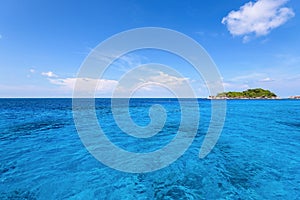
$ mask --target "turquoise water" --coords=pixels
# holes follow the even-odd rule
[[[300,199],[300,101],[294,100],[227,100],[227,116],[222,134],[217,144],[211,153],[205,159],[199,159],[198,154],[210,120],[210,100],[199,99],[200,113],[200,123],[196,138],[186,153],[175,162],[167,167],[157,171],[143,174],[133,174],[117,171],[102,164],[93,157],[84,147],[77,133],[72,116],[72,99],[0,99],[0,158],[0,199]],[[157,150],[170,142],[178,128],[180,121],[180,108],[176,99],[132,99],[130,105],[131,116],[136,123],[142,125],[149,123],[148,111],[150,106],[154,104],[161,104],[167,111],[167,120],[164,128],[158,135],[148,139],[136,139],[123,133],[115,123],[110,108],[110,99],[96,99],[97,114],[100,124],[110,140],[120,147],[133,152],[147,152]]]

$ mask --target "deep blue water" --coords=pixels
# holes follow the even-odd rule
[[[227,100],[227,116],[222,134],[217,144],[211,153],[205,159],[199,159],[198,154],[210,120],[210,100],[199,100],[200,112],[200,124],[195,140],[185,154],[172,164],[165,168],[154,172],[139,174],[134,174],[117,171],[106,166],[95,159],[85,148],[78,136],[73,120],[71,99],[0,99],[0,199],[175,199],[300,199],[300,100]],[[149,123],[148,108],[154,104],[161,104],[167,111],[167,120],[165,126],[161,132],[152,138],[141,140],[130,137],[122,132],[115,123],[110,108],[110,99],[96,99],[96,106],[99,122],[110,140],[120,147],[133,152],[147,152],[157,150],[171,141],[178,128],[180,121],[180,108],[177,101],[173,99],[135,99],[131,101],[130,108],[132,118],[137,124],[142,125]]]

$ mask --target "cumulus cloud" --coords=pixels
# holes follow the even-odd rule
[[[42,72],[41,75],[49,77],[49,78],[58,77],[56,74],[51,71],[47,71],[49,72]]]
[[[35,68],[34,70],[33,68],[28,71],[31,73],[35,73]]]
[[[112,95],[115,90],[115,97],[124,97],[132,91],[135,91],[135,96],[142,97],[152,97],[173,96],[171,92],[163,85],[167,85],[172,88],[181,89],[185,91],[184,82],[189,80],[185,78],[178,77],[162,72],[157,72],[157,74],[153,74],[150,76],[142,80],[137,77],[135,79],[131,77],[128,79],[121,82],[116,80],[108,79],[79,78],[48,78],[49,82],[52,84],[60,86],[60,89],[66,91],[73,91],[76,82],[76,89],[80,92],[84,92],[91,88],[96,88],[95,93],[97,95],[104,95],[108,97],[112,96]]]
[[[243,36],[243,41],[248,42],[252,35],[259,36],[263,36],[269,34],[271,30],[276,28],[284,24],[284,23],[295,15],[292,9],[284,6],[288,0],[259,0],[255,2],[249,2],[242,6],[240,8],[238,11],[231,11],[227,16],[222,19],[222,23],[226,25],[230,33],[235,36]]]
[[[140,78],[137,82],[138,84],[132,86],[138,88],[140,88],[135,92],[141,97],[143,97],[143,95],[149,97],[162,97],[160,96],[168,97],[166,96],[174,97],[174,94],[171,92],[177,90],[186,90],[185,84],[189,84],[189,79],[185,77],[179,77],[173,74],[169,74],[165,72],[161,71],[153,71],[149,73],[149,76]]]
[[[143,80],[144,82],[148,82],[151,83],[151,82],[155,83],[166,84],[174,86],[178,86],[182,84],[187,81],[188,81],[188,78],[183,77],[179,77],[172,75],[169,74],[162,71],[158,71],[157,74],[147,77],[147,80]]]
[[[133,70],[129,72],[123,77],[119,80],[119,84],[116,88],[116,92],[114,94],[117,98],[124,97],[128,97],[129,94],[136,93],[140,97],[144,95],[148,97],[161,96],[166,97],[173,93],[177,93],[178,95],[186,97],[190,97],[193,95],[190,88],[189,89],[190,82],[189,78],[184,77],[174,70],[173,69],[153,64],[148,64],[150,65],[138,67]]]

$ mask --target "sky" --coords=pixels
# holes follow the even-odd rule
[[[113,1],[53,0],[49,1],[29,0],[24,1],[12,0],[0,0],[0,97],[72,97],[73,90],[77,74],[84,60],[97,45],[112,36],[126,30],[145,27],[160,27],[174,30],[183,33],[198,42],[204,48],[214,61],[222,77],[223,85],[226,91],[241,91],[246,89],[259,87],[270,90],[282,97],[300,95],[300,18],[300,0],[229,0],[223,1],[217,0],[173,1],[169,0],[161,1],[155,0],[151,1],[143,0]],[[98,81],[97,97],[108,97],[119,82],[119,79],[131,69],[140,65],[154,62],[164,64],[178,71],[192,87],[198,97],[207,97],[208,93],[203,80],[195,71],[191,65],[181,58],[168,52],[151,49],[147,49],[129,53],[116,60]],[[167,72],[152,71],[148,78],[153,81],[158,80],[180,85],[183,79]],[[136,91],[136,96],[168,96],[169,92],[157,85],[147,86]]]

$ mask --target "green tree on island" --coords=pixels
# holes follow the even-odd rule
[[[256,88],[254,89],[249,89],[245,91],[239,92],[234,92],[232,91],[220,93],[217,96],[217,97],[222,98],[275,98],[278,96],[272,92],[268,90],[265,90],[261,88]]]

